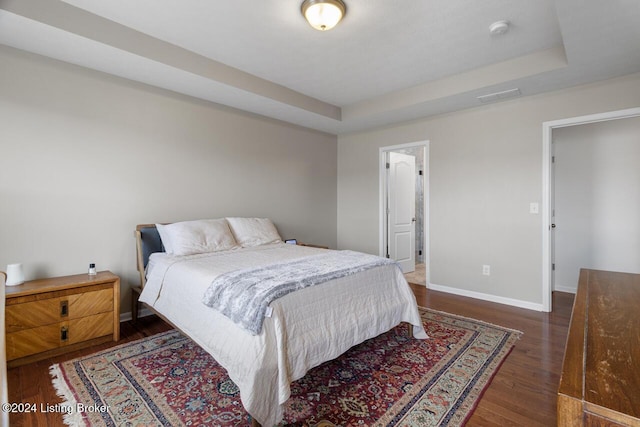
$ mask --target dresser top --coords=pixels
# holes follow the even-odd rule
[[[120,279],[118,276],[109,271],[100,271],[96,275],[80,274],[27,281],[20,285],[12,286],[6,286],[6,298],[12,298],[20,296],[49,292],[59,290],[113,282]]]
[[[612,411],[622,417],[630,417],[637,422],[640,417],[640,371],[638,363],[640,359],[640,274],[623,273],[583,269],[580,273],[580,279],[573,310],[559,390],[560,394],[573,398],[588,404],[591,412],[611,417]]]

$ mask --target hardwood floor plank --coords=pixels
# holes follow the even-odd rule
[[[468,421],[467,426],[556,426],[556,398],[573,299],[571,294],[553,293],[554,313],[541,313],[429,290],[420,285],[412,285],[418,304],[433,309],[464,316],[522,331],[523,335],[496,375],[480,401],[475,412]],[[51,383],[49,368],[52,364],[89,354],[111,347],[116,343],[105,343],[96,346],[8,370],[9,396],[11,402],[54,404],[60,402]],[[116,344],[121,344],[172,329],[169,325],[155,316],[142,317],[134,324],[130,322],[121,322],[121,340]],[[11,427],[63,426],[62,414],[51,413],[43,414],[39,412],[31,414],[11,414]]]

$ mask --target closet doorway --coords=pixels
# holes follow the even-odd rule
[[[556,214],[553,220],[554,246],[552,261],[552,289],[565,292],[576,293],[580,268],[635,273],[640,273],[640,167],[640,117],[635,117],[561,128],[554,131],[552,144],[554,156],[553,169],[554,183],[552,211]]]
[[[552,311],[551,294],[554,289],[556,276],[554,266],[556,254],[556,237],[562,237],[557,235],[558,227],[566,227],[572,224],[575,220],[564,221],[564,224],[556,224],[555,208],[554,204],[556,197],[555,193],[554,158],[553,148],[554,132],[564,128],[610,121],[614,123],[622,119],[640,117],[640,108],[629,109],[566,119],[543,123],[543,212],[542,222],[543,246],[542,285],[543,311]],[[603,183],[596,173],[592,173],[589,179],[598,179],[598,183]],[[601,225],[596,226],[590,225],[588,230],[598,230],[602,229]],[[559,290],[568,290],[569,285],[560,283]],[[592,156],[590,161],[599,161],[599,156]],[[616,268],[599,266],[595,268],[607,269]],[[571,203],[571,207],[575,209],[575,203]],[[580,211],[580,216],[584,216],[584,212]],[[575,244],[585,246],[577,242],[571,242]],[[580,265],[585,261],[579,261]],[[593,168],[593,172],[598,168]],[[633,187],[637,189],[637,184]],[[581,195],[586,192],[581,191]]]
[[[429,141],[418,142],[380,148],[380,179],[379,237],[379,255],[397,260],[409,282],[427,286],[429,282],[428,205],[428,163]]]

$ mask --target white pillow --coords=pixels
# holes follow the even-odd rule
[[[171,254],[173,253],[173,249],[169,238],[169,234],[166,230],[166,225],[160,224],[155,224],[163,245],[166,253]]]
[[[187,255],[213,252],[232,249],[238,246],[225,219],[213,219],[209,220],[200,220],[179,222],[162,226],[158,229],[167,253],[178,255]]]
[[[249,247],[272,243],[277,243],[281,242],[281,238],[271,220],[267,218],[244,218],[233,217],[226,218],[238,244],[243,247]]]

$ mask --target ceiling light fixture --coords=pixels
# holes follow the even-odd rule
[[[341,0],[304,0],[301,6],[301,11],[303,15],[312,27],[318,30],[323,31],[329,30],[339,23],[345,14],[346,12],[346,4]]]

